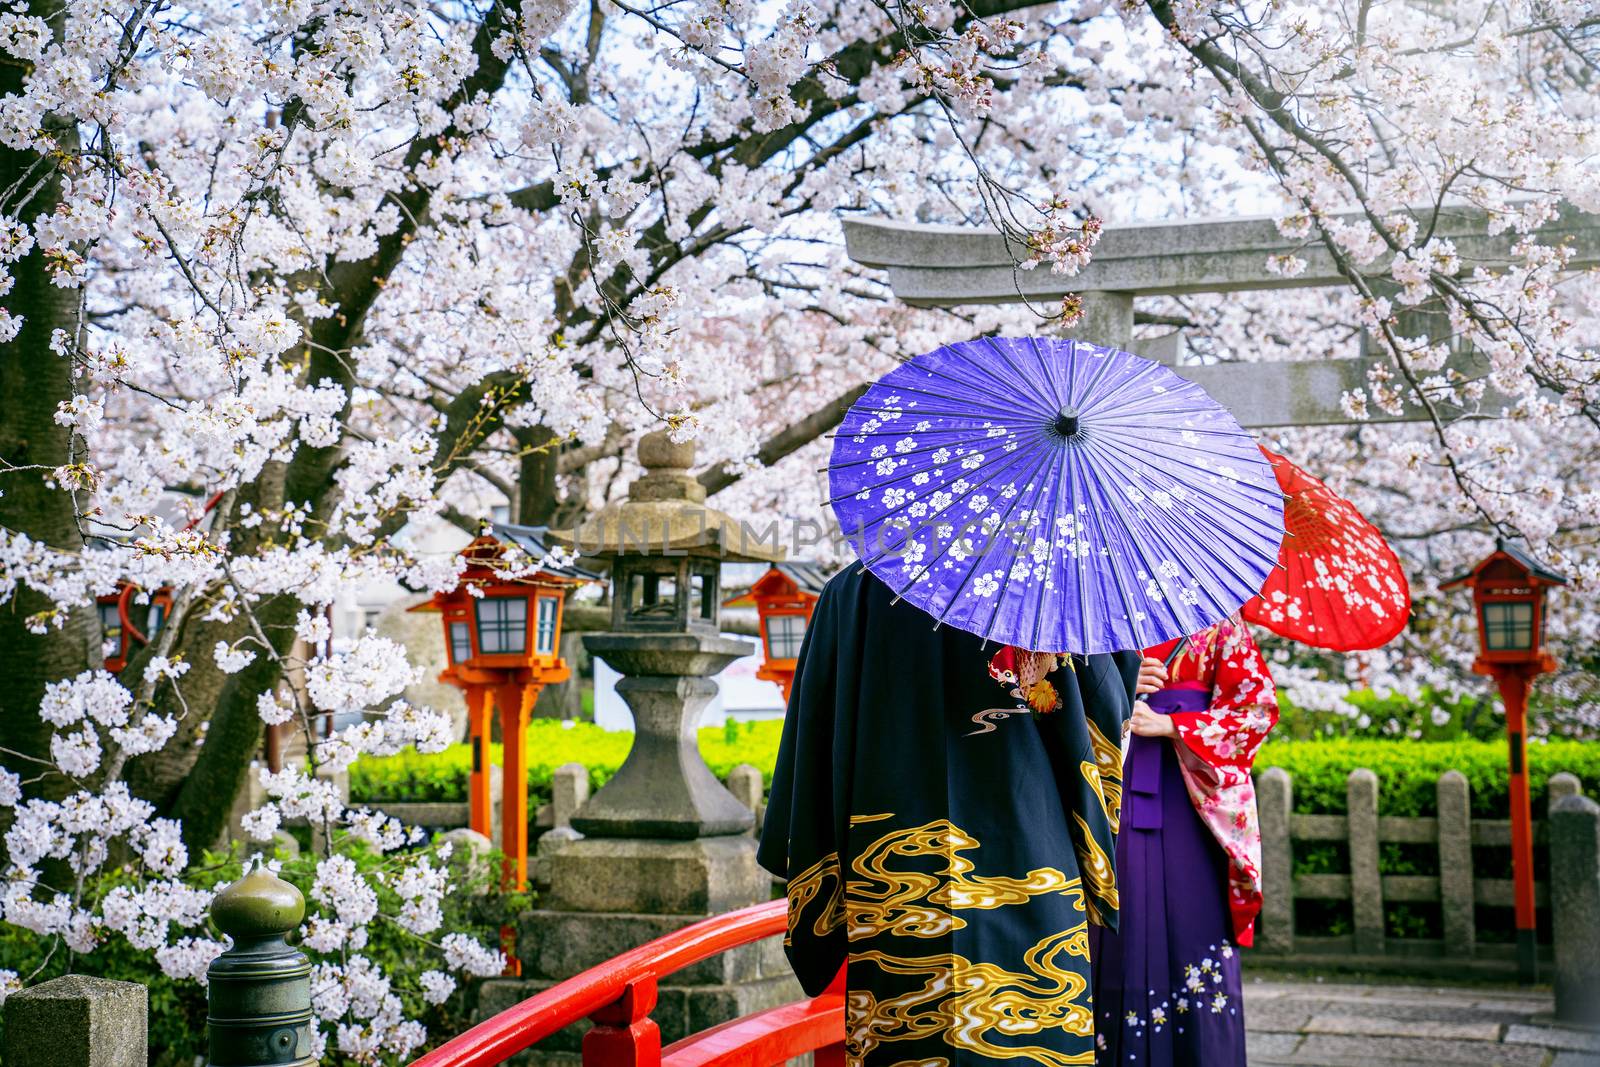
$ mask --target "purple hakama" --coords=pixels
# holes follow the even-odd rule
[[[1225,855],[1193,808],[1171,739],[1132,736],[1124,768],[1124,792],[1115,857],[1120,903],[1119,933],[1090,926],[1098,1067],[1242,1067],[1247,1061],[1238,949],[1231,940]],[[1148,696],[1149,706],[1160,713],[1203,710],[1210,702],[1209,690],[1180,684]]]

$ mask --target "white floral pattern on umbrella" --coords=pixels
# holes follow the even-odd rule
[[[1242,616],[1276,634],[1312,646],[1344,652],[1380,647],[1402,632],[1409,618],[1411,603],[1408,582],[1397,557],[1378,530],[1353,505],[1286,458],[1263,448],[1285,495],[1284,519],[1287,530],[1280,552],[1280,567],[1272,572],[1258,596],[1245,603]]]
[[[835,438],[830,474],[831,504],[869,571],[939,621],[1024,649],[1088,654],[1143,647],[1203,629],[1237,610],[1267,579],[1282,540],[1282,497],[1253,437],[1198,386],[1160,364],[1117,350],[1063,339],[985,339],[941,347],[888,372],[852,407]]]

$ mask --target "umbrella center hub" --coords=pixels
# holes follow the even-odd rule
[[[1339,528],[1316,502],[1307,498],[1305,494],[1295,493],[1287,499],[1284,506],[1284,517],[1285,529],[1291,537],[1290,547],[1297,551],[1306,551],[1322,548],[1332,542],[1339,532]]]
[[[1051,427],[1054,433],[1063,438],[1070,438],[1080,433],[1080,418],[1076,411],[1063,410],[1056,415]]]

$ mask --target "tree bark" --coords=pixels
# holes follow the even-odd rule
[[[79,291],[53,285],[42,249],[36,247],[10,268],[15,285],[5,299],[5,309],[25,320],[18,335],[0,347],[0,487],[0,527],[62,551],[84,551],[71,495],[46,484],[51,469],[71,461],[71,431],[53,421],[58,404],[72,397],[72,361],[50,351],[51,336],[57,328],[75,334]],[[47,597],[24,585],[0,612],[0,745],[34,758],[47,758],[51,728],[40,718],[39,707],[46,684],[100,665],[100,625],[94,604],[70,611],[64,626],[41,635],[28,632],[27,617],[56,607]],[[0,206],[0,211],[30,220],[57,210],[62,186],[55,162],[0,146],[0,188],[15,188],[18,200],[42,182],[27,203],[10,201]],[[0,97],[21,93],[28,67],[9,55],[0,65]],[[70,784],[56,774],[27,789],[31,795],[63,795]],[[75,150],[78,142],[74,127],[45,120],[64,149]],[[9,756],[5,762],[26,779],[41,769]],[[45,13],[58,39],[64,7]],[[42,470],[9,470],[40,464]]]
[[[244,782],[251,763],[260,747],[263,725],[256,708],[256,695],[271,690],[281,678],[281,666],[263,650],[257,649],[256,659],[238,673],[224,676],[200,753],[173,801],[169,814],[182,822],[184,842],[193,853],[216,844],[226,828],[233,801]],[[294,641],[293,625],[299,604],[294,598],[278,596],[257,604],[255,614],[280,655],[287,654]]]
[[[525,525],[546,525],[552,520],[558,504],[556,479],[559,469],[559,445],[550,431],[542,426],[516,433],[516,438],[523,451],[520,461],[516,506],[517,523]]]

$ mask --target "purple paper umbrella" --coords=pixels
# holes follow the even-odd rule
[[[1158,363],[1121,351],[1067,339],[983,339],[949,345],[909,360],[873,384],[846,416],[836,437],[829,469],[831,504],[866,567],[904,598],[939,621],[1002,643],[1038,651],[1092,653],[1144,648],[1201,630],[1231,614],[1259,591],[1277,560],[1283,532],[1282,497],[1273,473],[1252,435],[1201,388]]]

